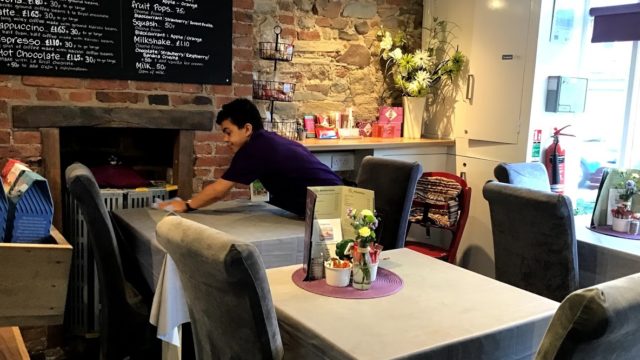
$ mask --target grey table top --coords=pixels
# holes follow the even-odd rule
[[[339,359],[388,359],[401,358],[454,359],[531,359],[559,303],[408,249],[383,251],[380,266],[397,274],[404,282],[403,288],[393,295],[371,299],[345,299],[322,296],[303,290],[292,282],[292,273],[300,267],[295,265],[267,270],[271,293],[283,337],[291,346],[310,358],[309,354],[321,354],[320,358]]]
[[[640,241],[636,240],[606,235],[592,231],[588,228],[591,219],[590,215],[575,216],[576,238],[578,241],[578,261],[580,272],[580,288],[590,286],[640,272]]]
[[[304,221],[295,215],[268,204],[243,200],[235,200],[226,202],[219,202],[194,212],[179,214],[183,217],[228,233],[242,240],[253,243],[261,253],[266,267],[282,266],[301,262],[304,234]],[[123,209],[113,211],[115,224],[125,233],[125,237],[129,242],[146,280],[150,286],[155,287],[165,253],[161,246],[157,242],[155,235],[156,224],[164,217],[169,214],[165,211],[148,208],[138,208],[136,209]]]

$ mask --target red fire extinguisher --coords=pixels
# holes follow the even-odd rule
[[[567,125],[559,129],[555,128],[552,135],[553,141],[545,150],[545,164],[548,174],[551,187],[551,191],[562,194],[564,192],[565,172],[565,149],[561,147],[559,140],[559,136],[576,136],[574,135],[562,133],[561,131],[571,125]]]

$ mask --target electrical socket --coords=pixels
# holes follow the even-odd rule
[[[345,153],[343,154],[332,154],[331,159],[331,169],[335,171],[345,171],[354,169],[354,155],[350,153]]]

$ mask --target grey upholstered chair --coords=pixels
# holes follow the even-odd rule
[[[177,216],[168,216],[157,224],[157,239],[174,261],[178,269],[185,293],[192,325],[197,359],[281,359],[284,351],[277,320],[263,263],[259,254],[254,245],[235,239],[231,235]]]
[[[637,322],[640,317],[640,274],[634,274],[571,293],[561,304],[551,321],[536,355],[536,360],[559,359],[637,359],[640,353],[640,327]]]
[[[99,284],[100,302],[100,357],[107,360],[128,358],[139,359],[157,358],[160,354],[160,342],[155,335],[156,329],[149,322],[149,307],[140,294],[130,283],[125,280],[118,246],[113,227],[94,177],[87,167],[79,163],[74,163],[65,170],[66,184],[70,193],[76,200],[85,220],[90,244],[96,264]]]
[[[422,172],[422,168],[419,163],[378,157],[366,156],[360,166],[356,182],[358,187],[373,190],[375,194],[375,208],[381,218],[382,226],[379,243],[387,250],[404,247],[406,236],[409,215],[415,191],[416,183]]]
[[[573,213],[570,199],[566,196],[546,191],[539,191],[489,180],[483,187],[483,195],[489,204],[493,238],[495,261],[495,275],[498,280],[557,301],[562,301],[566,295],[578,288],[578,262]]]
[[[499,163],[494,169],[494,175],[499,182],[512,184],[523,187],[543,191],[550,191],[550,185],[547,171],[544,165],[539,162],[521,163]]]

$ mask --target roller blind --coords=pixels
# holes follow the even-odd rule
[[[640,3],[613,6],[595,7],[590,9],[589,14],[594,17],[593,33],[591,42],[633,41],[640,40]]]

